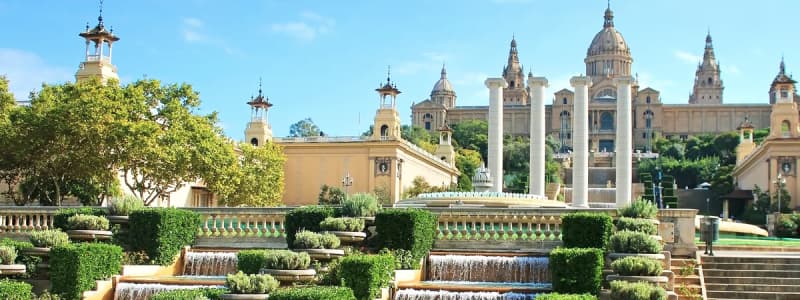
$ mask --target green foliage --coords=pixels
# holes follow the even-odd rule
[[[649,235],[641,232],[620,231],[612,235],[610,241],[612,252],[619,253],[633,253],[656,254],[662,250],[662,245],[656,240]]]
[[[270,300],[354,300],[356,299],[351,288],[341,287],[317,286],[312,286],[310,287],[290,288],[280,289],[270,294]]]
[[[16,259],[14,263],[19,264],[24,264],[26,267],[26,274],[20,277],[26,278],[31,276],[35,274],[38,268],[37,267],[42,261],[41,257],[26,255],[17,255]],[[4,238],[0,240],[0,246],[6,246],[14,248],[19,253],[20,250],[32,247],[34,246],[28,241],[19,241],[8,238]]]
[[[144,208],[144,202],[140,199],[135,196],[129,195],[123,195],[125,196],[112,198],[109,202],[108,211],[109,215],[122,216],[128,216],[132,211]]]
[[[478,151],[485,162],[488,155],[488,123],[484,120],[469,120],[450,125],[453,132],[452,138],[460,148]]]
[[[16,249],[14,247],[8,246],[0,246],[0,265],[7,265],[14,264],[17,258],[18,253]]]
[[[167,265],[172,263],[182,247],[193,244],[201,219],[199,214],[191,211],[173,208],[148,208],[132,212],[129,217],[129,233],[131,237],[129,245],[133,251],[145,251],[155,264]]]
[[[391,282],[394,270],[394,258],[390,255],[351,255],[342,259],[340,263],[340,276],[345,286],[349,287],[353,292],[357,299],[367,300],[377,298],[382,287],[388,287]]]
[[[53,292],[61,295],[68,300],[76,300],[81,298],[83,292],[95,288],[95,281],[107,279],[116,274],[120,274],[122,267],[121,263],[123,255],[120,246],[100,243],[78,243],[53,247],[49,255],[50,263],[50,277]]]
[[[677,159],[665,156],[657,159],[648,159],[640,161],[637,168],[637,173],[640,174],[640,181],[645,182],[641,178],[641,174],[650,174],[652,178],[656,178],[656,168],[661,168],[663,176],[672,176],[679,187],[694,187],[703,182],[712,182],[718,177],[726,175],[723,169],[725,165],[718,157],[714,156],[703,157],[695,159]],[[666,188],[666,186],[662,181],[662,186]],[[731,165],[730,170],[734,167]]]
[[[31,300],[61,300],[62,298],[56,294],[51,293],[47,290],[44,291],[44,292],[37,297],[36,297]]]
[[[606,249],[609,237],[611,236],[613,226],[611,217],[606,214],[599,214],[581,212],[577,213],[572,213],[562,216],[562,228],[563,232],[562,239],[564,247],[571,248],[593,248]]]
[[[663,288],[644,282],[613,281],[610,283],[611,287],[611,300],[663,300],[667,299],[665,290]]]
[[[381,206],[377,199],[374,195],[369,194],[357,193],[346,198],[341,204],[341,214],[346,217],[374,217],[377,212],[381,210]]]
[[[61,231],[56,229],[57,230],[47,230],[35,231],[30,233],[29,238],[30,242],[36,247],[45,247],[47,248],[61,245],[69,243],[69,238],[67,234]]]
[[[402,139],[408,141],[432,154],[435,153],[437,147],[438,141],[438,137],[433,135],[422,127],[405,125],[401,125],[401,135]]]
[[[600,292],[602,277],[602,273],[604,261],[603,256],[603,250],[595,248],[558,248],[551,251],[549,258],[549,265],[552,276],[552,281],[553,291],[559,293],[575,293],[577,294],[588,293],[596,295]]]
[[[589,294],[569,294],[549,293],[544,294],[537,294],[535,299],[538,300],[597,300],[596,296]]]
[[[284,224],[285,228],[287,245],[293,245],[296,233],[301,230],[320,231],[320,223],[328,217],[333,217],[334,213],[334,209],[330,207],[320,206],[306,206],[294,209],[293,209],[286,213]]]
[[[456,151],[455,162],[456,166],[460,173],[457,186],[459,191],[473,191],[472,177],[477,169],[481,166],[482,159],[480,154],[478,151],[469,149],[459,149]]]
[[[67,221],[67,228],[70,230],[109,230],[109,220],[102,216],[84,215],[79,214],[69,217]]]
[[[364,220],[359,218],[352,218],[348,217],[334,218],[329,217],[324,220],[320,223],[320,230],[329,231],[337,231],[358,232],[363,231],[365,226]]]
[[[342,189],[334,186],[330,186],[323,184],[320,189],[320,193],[318,197],[318,205],[337,205],[341,203],[345,199],[346,195]]]
[[[419,264],[419,260],[415,260],[413,255],[411,251],[403,249],[398,249],[392,250],[385,248],[379,251],[379,254],[386,255],[392,255],[394,259],[395,263],[395,269],[401,270],[406,269],[416,269],[420,268]]]
[[[616,220],[616,231],[632,231],[641,232],[650,235],[657,235],[658,228],[656,224],[650,219],[632,218],[625,217],[621,217]]]
[[[432,186],[423,176],[418,176],[413,179],[411,187],[406,188],[403,192],[403,199],[415,197],[420,194],[426,193],[441,192],[447,190],[447,186]]]
[[[237,253],[237,264],[238,270],[247,274],[258,274],[260,270],[265,264],[267,255],[266,250],[261,250],[250,249],[246,250],[242,250]]]
[[[654,202],[647,201],[639,200],[634,201],[629,205],[618,210],[618,214],[620,217],[637,218],[652,219],[656,219],[658,208]]]
[[[229,289],[232,294],[267,294],[275,290],[279,286],[279,282],[270,275],[264,274],[246,274],[241,271],[237,272],[239,273],[227,275],[225,286]]]
[[[417,209],[387,209],[377,214],[375,223],[376,227],[378,243],[378,248],[386,248],[394,250],[400,249],[409,250],[412,254],[415,261],[413,268],[418,268],[418,260],[426,255],[433,245],[437,223],[437,218],[429,211]]]
[[[340,242],[339,238],[332,234],[328,233],[322,234],[309,231],[305,230],[300,230],[302,231],[297,232],[293,244],[293,249],[335,249],[340,246]]]
[[[0,299],[9,300],[27,300],[31,299],[32,291],[32,286],[28,283],[4,279],[0,281]]]
[[[321,136],[321,131],[319,127],[315,124],[311,118],[306,118],[291,125],[290,126],[289,137],[312,137]]]
[[[198,289],[180,289],[160,292],[150,296],[149,300],[207,300],[205,299],[216,300],[220,299],[220,295],[227,293],[227,290],[222,288],[202,288]]]
[[[54,227],[63,230],[69,230],[67,223],[68,219],[73,216],[80,214],[83,215],[106,216],[107,214],[106,210],[99,208],[83,207],[81,208],[73,208],[59,209],[56,213],[53,220]]]
[[[241,153],[238,158],[221,173],[225,174],[224,179],[208,187],[221,199],[221,203],[230,206],[266,207],[280,205],[285,186],[284,179],[284,166],[286,158],[280,145],[270,142],[265,142],[256,147],[248,143],[241,143],[237,145]]]
[[[662,266],[660,261],[654,259],[643,257],[631,256],[629,257],[625,257],[612,262],[611,267],[614,271],[616,273],[623,276],[660,276],[662,270]]]
[[[684,262],[684,263],[681,267],[678,273],[682,276],[686,276],[695,275],[695,269],[698,263],[694,260],[688,260]]]
[[[776,231],[776,235],[779,237],[793,238],[797,236],[798,232],[798,225],[795,221],[796,218],[790,215],[781,215],[780,219],[777,222]]]
[[[295,270],[308,269],[310,262],[310,258],[308,254],[303,252],[295,252],[287,250],[242,250],[237,254],[238,262],[238,269],[246,274],[258,274],[262,268],[269,269]]]

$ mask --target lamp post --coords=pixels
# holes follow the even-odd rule
[[[661,185],[662,175],[662,171],[659,165],[658,164],[655,168],[656,172],[656,177],[653,184],[654,186],[654,200],[657,204],[658,209],[659,208],[664,208],[662,198],[662,189]]]
[[[783,184],[785,184],[785,178],[782,177],[781,173],[778,173],[775,183],[777,187],[777,196],[778,208],[777,212],[781,214],[781,197]]]
[[[342,180],[342,184],[345,190],[345,195],[347,198],[349,194],[348,192],[348,188],[353,185],[353,179],[350,175],[348,170]]]
[[[706,212],[708,217],[709,215],[710,217],[710,198],[706,198],[707,208]]]

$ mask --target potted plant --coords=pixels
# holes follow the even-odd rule
[[[311,260],[307,252],[295,252],[287,250],[268,250],[260,253],[262,265],[260,273],[270,275],[282,282],[306,282],[314,280],[317,271],[309,267]]]
[[[615,274],[606,276],[608,281],[613,281],[618,280],[632,282],[645,282],[658,285],[663,284],[669,285],[669,278],[666,276],[661,276],[663,271],[661,262],[652,258],[633,256],[629,256],[617,260],[612,263],[611,267]]]
[[[70,239],[83,241],[100,240],[110,240],[112,236],[112,232],[109,229],[109,221],[105,217],[99,216],[77,214],[68,218],[67,225],[68,230],[67,233]]]
[[[622,208],[618,210],[618,216],[621,217],[635,218],[646,219],[650,219],[654,224],[659,224],[659,221],[657,220],[658,208],[655,203],[650,201],[644,200],[640,198],[629,205]]]
[[[334,235],[330,233],[321,234],[305,230],[297,231],[293,244],[293,248],[297,251],[308,253],[309,256],[317,260],[329,260],[338,257],[344,256],[344,250],[337,249],[341,243],[339,239]]]
[[[144,208],[144,202],[140,199],[134,196],[130,195],[124,195],[126,196],[112,198],[109,202],[108,208],[109,214],[107,218],[111,224],[127,224],[129,215],[132,211]]]
[[[320,229],[328,232],[338,237],[341,242],[350,244],[362,242],[366,237],[366,233],[364,232],[365,224],[364,219],[348,217],[334,218],[328,217],[320,223]]]
[[[49,256],[49,252],[52,247],[63,245],[69,243],[69,236],[65,233],[58,229],[51,230],[44,230],[31,232],[29,236],[29,240],[33,246],[22,250],[23,254],[34,256],[45,257]]]
[[[380,210],[381,207],[376,197],[370,194],[358,193],[348,197],[342,202],[341,211],[342,216],[360,218],[364,219],[367,226],[371,226],[374,225],[375,216]]]
[[[237,272],[239,273],[227,275],[225,286],[226,286],[230,293],[220,295],[220,299],[227,300],[261,300],[269,298],[269,293],[275,290],[279,286],[279,282],[270,275],[264,274],[245,274],[241,271]]]
[[[26,266],[22,264],[15,264],[16,259],[18,254],[15,248],[10,246],[0,246],[0,275],[11,275],[24,274],[26,271]]]
[[[422,279],[422,274],[421,270],[422,260],[415,260],[411,251],[403,249],[397,249],[391,250],[384,248],[378,254],[391,254],[394,258],[395,267],[394,274],[394,284],[409,282],[420,282]]]
[[[666,259],[665,255],[661,253],[662,247],[661,243],[649,235],[645,233],[629,231],[620,231],[611,236],[610,241],[611,253],[609,253],[609,258],[611,261],[630,256],[637,256],[660,260],[663,261]]]
[[[630,300],[667,300],[667,292],[661,287],[642,282],[611,281],[610,285],[611,289],[610,294],[610,299],[615,300],[619,299]]]

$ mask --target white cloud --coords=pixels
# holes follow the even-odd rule
[[[203,21],[195,18],[188,17],[183,19],[183,23],[188,26],[196,28],[203,27],[204,23]]]
[[[9,89],[14,93],[17,100],[27,100],[28,96],[31,91],[38,90],[43,82],[50,83],[64,82],[72,79],[74,72],[59,66],[50,65],[39,56],[37,54],[18,49],[0,48],[0,75],[6,75],[9,81]]]
[[[392,70],[398,74],[407,75],[413,75],[421,73],[425,73],[438,74],[438,72],[441,68],[442,64],[446,62],[449,55],[443,53],[433,52],[424,52],[417,58],[410,60],[404,61],[398,64],[392,66]]]
[[[740,75],[742,73],[740,69],[735,65],[723,65],[722,67],[722,71],[728,74],[736,75]]]
[[[701,61],[703,59],[699,56],[692,53],[680,50],[676,50],[674,53],[675,57],[680,60],[687,63],[694,64],[695,64]]]
[[[325,17],[310,11],[305,11],[300,14],[300,20],[292,21],[281,23],[275,23],[270,25],[270,31],[277,33],[284,34],[295,39],[307,42],[310,42],[320,35],[328,33],[332,31],[335,25],[335,20],[331,18]]]
[[[225,40],[210,35],[205,32],[205,22],[199,19],[190,17],[186,17],[182,19],[181,32],[182,37],[185,42],[189,43],[204,44],[213,46],[222,50],[228,55],[240,54],[239,51],[232,47]]]
[[[647,72],[638,72],[638,79],[640,88],[650,87],[654,89],[663,91],[668,87],[675,85],[672,80],[655,78],[651,73]]]

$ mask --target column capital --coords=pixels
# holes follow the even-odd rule
[[[502,78],[486,78],[485,83],[486,87],[491,88],[506,88],[508,87],[508,83]]]
[[[621,77],[617,77],[613,78],[613,83],[618,86],[621,85],[631,85],[635,80],[633,77],[625,76]]]
[[[546,77],[528,77],[528,78],[527,82],[529,86],[539,85],[544,87],[548,87],[548,79],[547,81]]]
[[[570,79],[570,83],[573,88],[581,86],[588,86],[592,83],[590,77],[586,76],[575,76]]]

